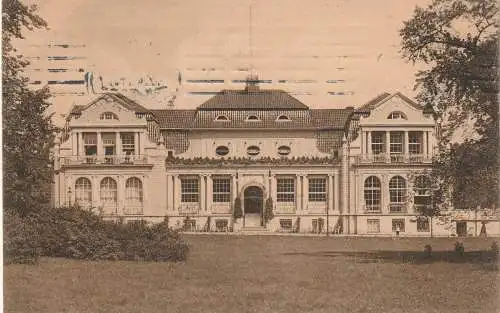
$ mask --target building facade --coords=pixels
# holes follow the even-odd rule
[[[429,181],[425,174],[430,169],[436,144],[436,127],[432,112],[399,93],[381,95],[359,108],[331,109],[312,109],[282,90],[265,90],[250,82],[244,90],[224,90],[192,110],[150,110],[120,94],[106,93],[86,105],[73,107],[68,117],[65,132],[56,146],[54,196],[55,206],[76,205],[97,210],[106,218],[158,222],[167,219],[170,226],[195,231],[232,231],[259,230],[289,232],[325,232],[345,234],[390,235],[397,231],[402,235],[429,235],[432,230],[437,234],[445,229],[418,215],[418,206],[429,205]],[[242,218],[233,219],[234,209],[241,208]],[[266,218],[266,209],[273,212],[273,219]]]

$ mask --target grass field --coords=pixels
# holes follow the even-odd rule
[[[373,312],[388,313],[392,312],[425,313],[497,312],[496,302],[498,297],[496,263],[487,260],[492,256],[473,251],[488,250],[494,239],[464,239],[466,254],[460,263],[452,259],[447,251],[453,250],[455,240],[446,238],[424,239],[356,238],[196,235],[185,237],[192,247],[187,263],[87,262],[49,258],[43,259],[38,266],[11,265],[4,268],[4,300],[5,312],[257,312]],[[435,259],[422,259],[423,246],[432,243]]]

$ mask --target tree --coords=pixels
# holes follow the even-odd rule
[[[24,215],[48,205],[50,198],[50,191],[53,175],[53,168],[51,164],[51,149],[53,145],[56,129],[47,111],[50,105],[47,101],[49,94],[48,89],[32,90],[28,88],[28,79],[22,74],[28,63],[22,56],[15,55],[17,51],[12,44],[12,39],[23,39],[22,31],[26,29],[31,31],[38,28],[43,28],[47,26],[46,22],[36,14],[36,6],[28,6],[17,0],[3,0],[2,24],[3,30],[2,37],[3,55],[2,79],[3,105],[3,150],[4,172],[4,189],[3,198],[5,210],[13,210]]]
[[[242,206],[241,199],[240,197],[236,197],[234,201],[233,212],[233,218],[236,219],[242,218],[243,216]]]
[[[265,204],[264,218],[265,224],[274,218],[273,206],[274,208],[273,201],[273,200],[270,196],[268,199],[267,197]]]
[[[425,64],[427,68],[417,73],[417,83],[415,87],[419,92],[417,99],[427,106],[432,106],[441,125],[440,152],[435,160],[434,175],[438,176],[441,182],[439,190],[440,195],[450,195],[454,207],[471,208],[478,205],[489,206],[498,202],[498,167],[497,163],[498,123],[497,49],[498,31],[497,19],[498,9],[496,0],[434,0],[427,8],[416,7],[412,18],[405,22],[401,32],[403,57],[408,61]],[[475,132],[474,138],[469,138],[452,148],[450,144],[455,130],[469,123]],[[446,197],[438,197],[443,202]]]

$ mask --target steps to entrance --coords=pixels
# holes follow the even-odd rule
[[[268,232],[268,230],[263,226],[246,226],[242,228],[243,233],[244,232]]]

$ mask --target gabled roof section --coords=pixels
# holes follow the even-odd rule
[[[197,110],[306,110],[309,108],[297,99],[282,90],[266,89],[251,90],[223,90],[199,106]]]
[[[350,118],[353,112],[353,108],[348,108],[344,109],[315,109],[311,110],[311,117],[315,127],[322,129],[345,129]]]
[[[356,113],[369,113],[374,109],[379,106],[391,99],[395,97],[399,97],[406,102],[411,106],[419,110],[423,110],[424,108],[423,106],[417,103],[401,93],[402,92],[397,92],[393,94],[392,95],[386,92],[385,92],[371,100],[366,103],[356,110]]]
[[[151,113],[155,116],[160,128],[175,129],[189,129],[193,122],[197,110],[173,110],[167,109],[169,110],[151,110]]]
[[[73,106],[67,119],[68,119],[73,115],[79,115],[83,111],[95,104],[103,99],[108,100],[114,101],[120,104],[127,109],[134,112],[138,114],[145,114],[151,112],[144,107],[133,100],[127,97],[120,93],[104,93],[97,98],[86,105],[75,105]]]

